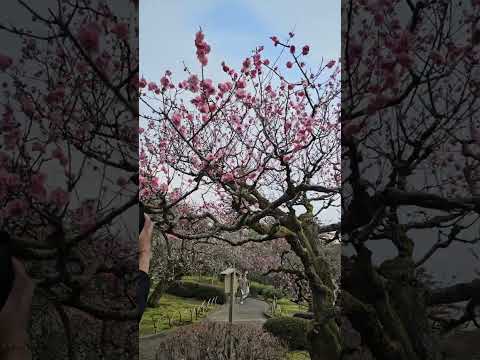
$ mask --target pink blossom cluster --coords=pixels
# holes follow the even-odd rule
[[[179,88],[184,89],[186,89],[194,93],[198,92],[200,89],[200,81],[197,75],[191,75],[188,79],[183,81],[179,84]]]
[[[87,24],[80,28],[77,36],[80,43],[86,50],[91,51],[98,51],[100,43],[100,26],[96,23],[92,22],[92,23]]]
[[[13,62],[12,58],[6,55],[2,54],[0,54],[0,71],[6,71],[13,63]]]
[[[209,44],[205,41],[205,37],[202,31],[198,31],[196,34],[195,39],[195,46],[197,50],[196,53],[198,59],[202,66],[206,66],[208,63],[208,59],[207,55],[209,54],[211,49]]]

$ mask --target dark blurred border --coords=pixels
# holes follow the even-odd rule
[[[31,335],[33,359],[138,359],[138,333],[135,278],[138,267],[137,251],[138,233],[138,185],[130,181],[138,172],[138,1],[125,0],[117,1],[14,1],[2,3],[0,26],[1,139],[0,144],[0,224],[13,238],[14,255],[23,261],[36,284],[32,310]]]
[[[345,359],[473,359],[480,354],[479,310],[480,306],[479,237],[480,205],[480,126],[478,88],[480,81],[479,63],[480,5],[479,1],[419,1],[415,0],[342,1],[342,181],[342,292],[344,348]]]

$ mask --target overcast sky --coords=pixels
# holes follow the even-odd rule
[[[321,2],[310,0],[289,1],[279,0],[232,0],[228,1],[212,0],[205,1],[189,0],[170,1],[142,0],[140,4],[140,74],[153,81],[157,81],[167,69],[182,75],[183,61],[194,70],[199,70],[199,65],[195,56],[194,35],[200,26],[204,30],[207,42],[211,45],[212,49],[209,59],[208,75],[214,79],[223,77],[220,65],[222,60],[237,67],[241,62],[256,46],[265,45],[266,55],[275,53],[268,37],[275,35],[284,40],[294,28],[296,42],[300,46],[307,44],[311,47],[310,62],[319,64],[321,57],[338,59],[340,52],[340,1]]]

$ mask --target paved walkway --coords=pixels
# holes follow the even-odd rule
[[[266,320],[264,313],[268,308],[267,303],[253,298],[247,298],[243,304],[234,303],[233,322],[243,322],[264,323]],[[169,331],[158,334],[142,337],[141,336],[139,343],[140,360],[155,360],[155,351],[158,343]],[[229,311],[229,304],[224,304],[217,309],[209,313],[205,319],[212,321],[228,321]],[[175,329],[170,331],[175,331]]]
[[[268,308],[267,303],[263,301],[251,298],[247,298],[243,304],[235,303],[233,309],[233,322],[243,322],[247,321],[250,322],[252,321],[257,322],[265,322],[266,320],[264,313]],[[213,321],[228,321],[229,317],[229,304],[223,304],[219,309],[212,312],[207,315],[206,319]]]

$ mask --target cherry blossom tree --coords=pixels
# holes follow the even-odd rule
[[[347,246],[342,261],[342,304],[344,313],[376,359],[441,359],[441,354],[429,315],[431,307],[466,301],[465,313],[459,318],[435,318],[445,332],[474,319],[479,290],[479,280],[433,288],[418,278],[418,270],[425,266],[443,249],[449,249],[452,244],[474,245],[478,241],[480,146],[478,134],[478,39],[478,2],[472,0],[471,5],[449,1],[432,2],[382,1],[373,6],[367,1],[345,2],[342,12],[346,24],[343,35],[342,93],[342,241]],[[391,244],[395,254],[376,262],[375,244]]]
[[[212,50],[201,29],[195,36],[194,43],[200,69],[197,74],[186,68],[186,79],[178,81],[169,70],[158,82],[141,78],[140,83],[143,120],[140,155],[140,195],[155,216],[160,230],[184,240],[213,239],[237,246],[249,243],[276,242],[285,241],[301,264],[300,272],[309,285],[315,314],[314,329],[309,336],[312,342],[312,359],[338,358],[340,351],[340,331],[334,319],[335,286],[328,262],[320,256],[317,240],[323,234],[339,231],[339,223],[322,224],[320,220],[327,209],[338,206],[340,178],[339,85],[339,68],[334,60],[307,66],[310,48],[306,44],[298,49],[292,44],[294,33],[285,41],[272,37],[273,45],[281,52],[275,61],[264,57],[264,46],[257,47],[251,56],[246,57],[238,71],[225,61],[217,65],[224,72],[225,80],[217,83],[208,77],[209,55]],[[232,239],[229,234],[248,231],[241,239]]]
[[[137,187],[128,180],[138,172],[138,49],[131,40],[137,36],[131,22],[137,11],[135,3],[124,1],[126,10],[122,15],[103,1],[59,1],[44,3],[42,8],[25,1],[17,1],[12,4],[20,15],[33,21],[23,28],[13,18],[9,24],[0,23],[0,30],[6,42],[19,45],[19,51],[3,49],[0,55],[0,75],[2,83],[1,107],[0,192],[0,225],[12,235],[15,255],[26,262],[28,270],[37,282],[33,312],[32,339],[35,358],[72,358],[75,351],[95,359],[97,348],[103,349],[105,357],[112,349],[128,358],[133,352],[131,334],[136,325],[135,285],[128,276],[137,269],[136,251],[137,243],[136,225],[126,223],[122,216],[138,202]],[[115,340],[100,334],[115,323],[116,331],[126,330]],[[46,326],[55,330],[50,337],[41,332]],[[53,337],[65,346],[50,347]],[[125,343],[112,345],[122,338]]]

